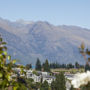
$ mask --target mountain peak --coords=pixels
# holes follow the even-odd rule
[[[8,44],[8,48],[9,52],[13,58],[15,58],[20,59],[23,64],[31,63],[35,63],[36,59],[37,58],[39,57],[42,62],[47,58],[50,62],[57,62],[55,61],[62,63],[69,63],[69,62],[73,63],[77,61],[80,63],[83,63],[79,53],[78,47],[81,43],[82,41],[88,46],[90,46],[90,30],[89,30],[82,28],[74,26],[66,26],[68,25],[60,26],[55,26],[48,23],[49,22],[41,21],[33,22],[29,21],[21,20],[14,22],[9,22],[1,20],[0,23],[0,33]]]
[[[17,20],[16,19],[16,23],[19,23],[25,25],[29,24],[33,24],[35,22],[31,21],[28,21],[21,19]]]

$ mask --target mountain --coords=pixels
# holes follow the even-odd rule
[[[8,49],[8,53],[11,54],[12,58],[16,58],[20,60],[19,64],[20,63],[25,64],[29,63],[33,63],[35,64],[37,58],[39,57],[42,62],[47,58],[50,62],[56,62],[56,61],[60,63],[75,63],[77,61],[82,64],[84,64],[85,63],[82,56],[80,55],[78,47],[79,47],[82,42],[84,42],[88,48],[90,45],[90,30],[85,28],[83,28],[76,26],[69,26],[65,25],[55,26],[47,22],[42,21],[34,22],[27,21],[21,20],[13,22],[0,18],[0,33],[4,39],[8,44],[7,45]]]

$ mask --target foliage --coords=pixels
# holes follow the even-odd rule
[[[54,68],[52,69],[59,68],[66,68],[66,64],[60,64],[56,62],[57,63],[50,63],[50,68]]]
[[[71,86],[70,90],[74,90],[73,86],[71,84]]]
[[[31,90],[33,85],[34,80],[30,78],[28,79],[26,79],[26,83],[29,90],[30,89]]]
[[[41,71],[41,63],[38,57],[36,63],[36,68],[34,69]]]
[[[85,71],[90,70],[90,65],[88,64],[86,64],[85,67]]]
[[[90,82],[86,85],[84,85],[80,87],[81,89],[82,90],[90,90]]]
[[[56,75],[56,80],[52,82],[51,86],[52,90],[66,90],[65,81],[64,73],[61,72],[60,74]]]
[[[56,62],[57,63],[50,63],[50,68],[52,69],[56,69],[60,68],[69,69],[75,68],[79,69],[80,68],[84,68],[84,65],[81,65],[77,62],[76,61],[74,66],[72,63],[64,64],[60,64]]]
[[[15,81],[13,80],[12,80],[11,76],[13,72],[12,71],[12,67],[11,69],[12,64],[16,63],[15,62],[15,60],[11,60],[11,58],[7,53],[7,47],[5,46],[6,44],[7,43],[3,42],[3,40],[0,35],[0,88],[3,89],[8,87],[13,84],[11,83]],[[6,66],[6,61],[8,58],[9,62],[8,66]]]
[[[80,66],[78,62],[75,62],[75,68],[79,69],[80,67]]]
[[[90,64],[89,66],[90,58],[90,49],[89,51],[87,47],[86,49],[84,43],[82,43],[79,49],[80,51],[80,52],[84,58],[86,62],[85,69],[85,71],[90,70]]]
[[[70,62],[68,65],[67,63],[67,69],[74,68],[74,64],[73,66]]]
[[[33,70],[33,74],[38,75],[37,71],[35,70]]]
[[[44,70],[44,71],[49,72],[50,72],[50,66],[47,59],[46,60],[44,64],[43,62],[43,66],[42,66]]]
[[[52,81],[51,86],[51,90],[55,90],[56,86],[55,87],[56,82],[54,81]]]
[[[11,60],[11,56],[10,55],[9,56],[7,52],[6,41],[5,43],[0,35],[0,90],[7,90],[8,89],[13,90],[11,89],[15,90],[19,90],[17,89],[21,90],[18,88],[22,88],[22,90],[26,90],[24,89],[23,89],[25,85],[23,85],[17,80],[19,80],[17,77],[15,78],[10,77],[14,74],[14,72],[12,68],[16,61],[17,60]],[[7,65],[7,61],[8,59],[8,63]],[[18,81],[18,84],[17,82]]]
[[[35,83],[33,79],[29,78],[30,79],[26,79],[26,84],[28,89],[31,90],[36,90],[40,89],[40,87],[41,83],[37,82]]]
[[[26,64],[25,68],[28,70],[32,68],[32,65],[30,64]]]
[[[40,90],[49,90],[49,86],[47,81],[43,81],[45,82],[41,84]]]

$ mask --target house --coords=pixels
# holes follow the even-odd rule
[[[37,71],[37,75],[33,74],[33,71],[32,70],[28,70],[26,74],[27,79],[28,78],[32,78],[34,81],[35,82],[41,82],[42,79],[42,82],[47,81],[49,85],[50,83],[51,85],[51,82],[55,80],[55,77],[51,76],[50,76],[48,72]]]
[[[47,72],[37,71],[37,74],[40,75],[44,76],[48,76],[50,74]]]
[[[19,68],[13,68],[11,69],[19,73],[21,72],[21,69]]]
[[[55,80],[55,77],[53,76],[44,76],[43,78],[43,82],[46,81],[47,81],[50,86],[52,82],[53,81]]]
[[[25,74],[21,74],[20,71],[21,73],[21,69],[19,68],[13,68],[13,70],[17,72],[16,73],[15,75],[12,75],[12,77],[21,76],[19,77],[26,77],[27,79],[30,78],[34,80],[34,82],[39,82],[43,81],[41,82],[47,81],[50,86],[51,82],[55,80],[55,77],[54,76],[50,76],[50,73],[46,72],[38,71],[35,72],[38,74],[34,74],[33,71],[34,70],[29,69],[31,70],[24,70],[26,69],[22,70],[27,73]],[[26,75],[27,76],[25,76],[25,75]]]
[[[36,76],[35,73],[32,79],[35,81],[33,82],[41,82],[41,76]]]
[[[72,80],[73,79],[75,74],[63,74],[65,75],[65,78],[69,79],[67,80]]]
[[[33,76],[34,75],[32,70],[27,70],[26,73],[26,77],[28,78],[32,78]]]
[[[49,73],[47,72],[42,72],[42,76],[49,76]]]
[[[35,82],[40,82],[41,80],[41,75],[38,76],[38,75],[33,74],[33,71],[32,70],[28,70],[26,73],[26,77],[28,78],[32,78],[34,81]]]

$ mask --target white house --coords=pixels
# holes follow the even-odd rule
[[[54,76],[46,76],[44,77],[43,78],[43,82],[46,81],[47,81],[49,85],[52,83],[53,80],[54,82],[55,78]]]
[[[28,70],[26,73],[26,77],[28,78],[32,78],[34,81],[35,82],[40,82],[41,80],[41,76],[42,75],[38,76],[32,73],[34,72],[32,70]]]
[[[65,78],[69,79],[67,80],[72,80],[73,79],[75,74],[63,74],[65,75]]]
[[[28,78],[32,78],[33,76],[34,75],[32,70],[27,70],[26,73],[26,77]]]

